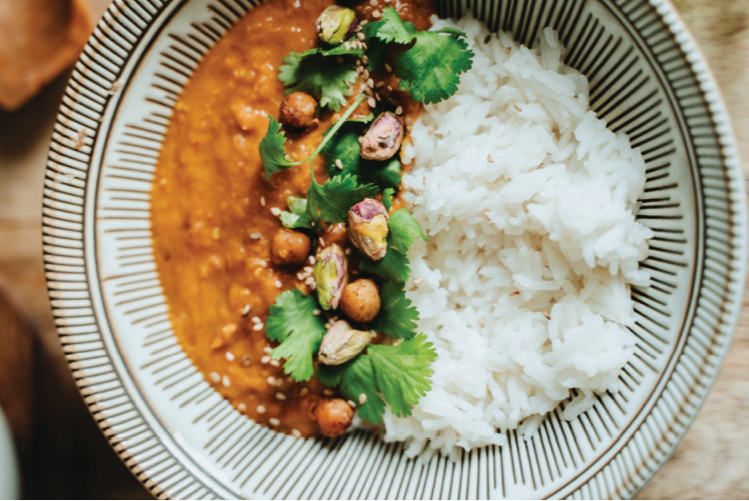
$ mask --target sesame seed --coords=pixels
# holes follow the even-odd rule
[[[479,326],[483,328],[485,326],[484,322],[482,318],[477,318],[477,322],[479,325]]]
[[[272,348],[267,346],[263,348],[264,353],[269,354],[272,350]]]
[[[388,73],[392,73],[392,67],[387,63],[384,64],[385,68]]]
[[[520,106],[516,104],[514,104],[513,107],[519,112],[523,111],[522,110]]]
[[[279,367],[280,366],[280,362],[277,360],[271,360],[269,364],[275,367]]]
[[[300,389],[299,396],[301,396],[301,397],[305,396],[308,394],[309,390],[307,387],[304,387]]]
[[[352,251],[352,249],[351,248],[347,248],[344,250],[344,254],[348,256],[349,255],[351,255]]]
[[[368,78],[370,79],[367,79],[366,83],[369,88],[374,88],[374,82],[372,78]]]
[[[366,95],[369,97],[373,97],[374,93],[373,90],[368,87],[365,87],[364,90],[365,95]]]
[[[347,400],[347,403],[350,407],[355,408],[356,408],[356,404],[351,400]]]
[[[363,393],[359,395],[358,400],[360,405],[364,405],[365,404],[367,400],[367,395]]]
[[[275,216],[279,216],[281,214],[281,210],[279,208],[275,207],[274,207],[270,209],[271,214]]]
[[[260,203],[262,207],[265,207],[266,203],[265,198],[263,197],[260,198]]]
[[[271,426],[276,426],[280,425],[280,420],[279,420],[276,418],[270,418],[269,420],[269,424],[273,425]]]
[[[357,73],[361,74],[363,72],[364,68],[361,66],[357,66],[356,69]]]
[[[404,112],[403,111],[402,107],[399,106],[396,110],[396,112],[395,110],[396,115],[400,115]]]
[[[237,410],[241,412],[247,411],[246,410],[246,405],[243,403],[239,403],[237,407]]]
[[[382,16],[381,12],[376,10],[372,12],[372,17],[376,18],[380,18]]]
[[[335,164],[337,168],[342,170],[343,169],[343,165],[340,159],[336,159],[335,162]]]
[[[378,1],[376,0],[370,0],[370,2],[369,2],[371,6],[376,7],[378,6]]]
[[[357,33],[357,38],[362,41],[366,38],[365,37],[364,33],[360,32]]]
[[[315,270],[310,266],[305,266],[302,270],[308,273],[311,273]]]
[[[241,359],[241,365],[244,367],[246,367],[250,365],[250,360],[248,356],[247,355],[243,355]]]
[[[378,102],[381,101],[381,97],[380,97],[379,93],[375,92],[374,94],[376,99]]]
[[[285,394],[281,392],[277,392],[276,395],[276,397],[277,399],[282,401],[286,400],[286,396]]]
[[[325,247],[325,242],[323,238],[321,236],[319,239],[319,243],[320,247]]]
[[[487,154],[486,160],[490,163],[494,163],[494,160],[491,154],[489,154],[488,156]]]
[[[374,98],[370,97],[371,98],[368,98],[367,102],[370,108],[375,108],[376,106],[376,102]]]
[[[274,386],[275,386],[276,380],[273,376],[269,376],[268,378],[267,376],[267,381],[269,385]]]
[[[231,383],[228,377],[229,376],[223,376],[222,381],[223,386],[228,388],[229,386],[230,388]]]
[[[314,309],[312,313],[313,313],[314,316],[319,316],[321,314],[321,310],[319,309]]]
[[[251,321],[254,325],[255,324],[261,323],[261,319],[260,321],[259,317],[255,316],[256,317],[252,317]]]
[[[418,290],[418,286],[413,286],[408,290],[411,292]]]
[[[302,435],[300,431],[296,429],[292,429],[291,432],[292,435],[296,438],[302,438]]]
[[[515,296],[520,294],[520,291],[514,291],[509,294],[511,296]]]
[[[437,129],[436,127],[432,127],[428,130],[427,134],[431,136],[432,135],[434,135]]]
[[[266,355],[261,358],[261,363],[266,364],[270,362],[271,361],[271,357]]]
[[[302,280],[304,280],[304,275],[300,272],[296,274],[296,278],[301,281]]]
[[[263,329],[264,325],[261,323],[254,325],[253,330],[255,331],[259,331]]]
[[[262,414],[263,414],[267,411],[266,410],[265,406],[261,405],[257,405],[259,406],[256,409],[257,413]]]
[[[248,315],[250,311],[251,307],[248,303],[247,305],[245,305],[242,311],[242,316],[244,317]]]
[[[365,54],[364,56],[362,56],[361,60],[364,65],[367,65],[368,63],[368,58]],[[366,70],[364,70],[366,74],[365,78],[368,78],[369,74],[369,71],[365,69]]]
[[[323,392],[324,395],[327,396],[332,396],[334,395],[334,391],[330,389],[324,389]]]
[[[544,316],[547,320],[548,320],[552,319],[551,318],[548,312],[544,311],[542,312]]]
[[[415,284],[413,285],[419,285],[421,284],[426,280],[422,278],[417,278],[419,279],[415,279],[413,283]]]
[[[227,361],[231,362],[234,361],[235,357],[231,352],[226,352],[225,356],[226,356]]]
[[[250,234],[250,238],[254,240],[258,240],[262,238],[262,237],[261,233],[257,232],[253,232],[251,233]]]
[[[210,372],[209,376],[212,382],[216,383],[220,382],[221,378],[221,377],[218,373],[214,372]]]
[[[222,331],[225,336],[229,336],[235,332],[236,332],[237,328],[236,324],[228,324],[222,328]]]
[[[283,285],[281,281],[277,280],[276,280],[274,285],[278,288],[281,288]]]
[[[364,26],[369,23],[368,22],[367,20],[363,20],[359,22],[359,25],[363,27]]]
[[[314,265],[316,261],[315,257],[310,255],[308,258],[309,263],[312,265]]]
[[[349,50],[350,48],[350,44],[347,40],[347,42],[344,42],[343,45],[344,49]],[[342,60],[341,61],[342,63]]]
[[[369,71],[365,68],[363,71],[363,78],[366,79],[364,80],[369,79],[370,75]]]
[[[390,85],[386,85],[388,86],[386,87],[388,91],[392,91],[393,89]]]

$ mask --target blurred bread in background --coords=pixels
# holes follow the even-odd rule
[[[0,108],[10,111],[17,109],[41,90],[44,86],[76,60],[93,28],[89,6],[87,0],[0,0]]]

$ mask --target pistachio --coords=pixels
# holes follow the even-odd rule
[[[375,119],[370,127],[365,134],[359,138],[360,146],[360,156],[365,159],[370,160],[385,160],[393,157],[400,147],[404,133],[404,126],[401,118],[390,112],[383,112]]]
[[[371,333],[367,331],[359,331],[354,329],[344,320],[337,320],[330,328],[324,336],[320,346],[319,355],[320,362],[329,365],[339,365],[344,363],[353,358],[364,350],[370,342],[371,338]]]
[[[368,198],[350,208],[348,215],[348,234],[351,241],[361,252],[371,259],[377,261],[383,259],[387,252],[387,238],[389,230],[388,225],[389,218],[385,206],[376,200]]]
[[[339,45],[345,41],[350,35],[354,33],[358,25],[357,19],[353,10],[343,7],[334,5],[325,9],[316,22],[316,26],[319,38],[324,42],[333,45]]]
[[[328,310],[337,308],[340,300],[343,289],[348,281],[347,259],[343,250],[336,243],[322,249],[316,260],[314,274],[318,299],[323,309]]]

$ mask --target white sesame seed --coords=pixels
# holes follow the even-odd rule
[[[234,361],[235,357],[231,352],[226,352],[225,356],[226,356],[227,361],[231,362]]]
[[[375,18],[379,18],[383,15],[380,12],[380,11],[375,10],[377,11],[373,11],[371,15]]]
[[[364,33],[360,32],[357,33],[357,38],[362,41],[366,38],[365,37]]]
[[[228,388],[229,386],[230,388],[231,383],[228,377],[229,376],[223,376],[222,381],[223,386]]]
[[[276,280],[274,285],[278,288],[281,288],[283,285],[281,281],[277,280]]]
[[[313,315],[315,316],[319,316],[321,314],[321,310],[319,309],[314,309],[313,311]]]
[[[330,389],[325,389],[324,391],[323,389],[323,394],[327,396],[332,396],[334,395],[334,391]]]
[[[263,348],[264,353],[269,354],[272,350],[272,348],[267,346]]]
[[[278,360],[274,360],[274,359],[270,361],[270,365],[275,366],[273,367],[278,367],[280,366],[280,362]]]
[[[316,290],[316,283],[313,281],[310,285],[309,283],[310,288],[312,291]]]
[[[365,404],[367,400],[367,395],[363,393],[359,395],[358,400],[360,405],[364,405]]]
[[[487,157],[486,158],[489,163],[494,163],[494,159],[493,159],[492,155],[487,155]]]
[[[372,78],[368,78],[370,79],[367,79],[366,83],[369,88],[374,88],[374,82]]]
[[[343,169],[343,165],[340,159],[336,159],[335,162],[335,164],[337,168],[342,170]]]
[[[270,418],[269,420],[269,424],[273,425],[271,426],[276,426],[280,425],[280,420],[279,420],[276,418]]]
[[[291,432],[292,435],[296,438],[302,438],[302,435],[300,431],[296,429],[292,429]]]
[[[260,198],[260,203],[262,207],[265,207],[266,203],[265,198],[263,197]]]
[[[281,214],[281,210],[280,209],[276,207],[272,207],[270,210],[271,214],[275,216],[279,216]]]
[[[375,108],[376,106],[376,101],[374,98],[370,97],[371,98],[368,98],[367,102],[370,108]]]
[[[415,279],[413,283],[415,284],[413,285],[419,285],[421,284],[426,280],[422,278],[417,278],[419,279]]]
[[[347,42],[344,42],[343,45],[344,49],[349,50],[350,48],[350,44],[347,40]]]
[[[270,362],[271,361],[271,357],[266,355],[261,358],[261,363],[266,364]]]
[[[319,246],[321,247],[325,247],[325,242],[323,238],[321,236],[319,239]]]
[[[370,0],[370,2],[369,2],[371,6],[376,7],[378,6],[378,1],[376,0]]]
[[[299,393],[299,396],[303,397],[304,396],[308,394],[309,390],[307,387],[302,387]]]
[[[242,311],[242,316],[245,316],[249,314],[251,307],[249,304],[247,305],[245,305]]]
[[[392,73],[392,67],[387,63],[384,64],[385,68],[388,73]]]
[[[214,372],[211,372],[209,376],[212,382],[216,383],[220,382],[221,378],[221,377],[218,373]]]
[[[352,401],[351,400],[347,400],[347,403],[350,407],[355,408],[356,408],[356,404]]]
[[[372,89],[368,87],[365,87],[364,90],[365,95],[366,95],[369,97],[373,97],[374,93]]]
[[[436,127],[431,127],[427,132],[427,133],[429,136],[434,135],[437,129]]]
[[[344,252],[347,256],[351,254],[352,253],[352,249],[350,248],[346,248]]]
[[[256,409],[257,413],[262,414],[263,414],[267,411],[266,410],[265,406],[261,405],[257,405],[259,406]]]
[[[262,234],[258,232],[254,232],[250,233],[250,238],[254,240],[258,240],[262,238]]]
[[[262,267],[264,268],[267,267],[267,262],[264,260],[260,259],[259,261],[258,259],[258,264]]]
[[[244,367],[248,367],[250,364],[250,360],[248,356],[247,355],[243,355],[241,359],[241,365]]]
[[[312,265],[314,265],[316,261],[315,257],[310,255],[308,258],[309,263]]]
[[[281,392],[277,392],[276,395],[276,397],[277,399],[282,401],[286,400],[286,396],[285,394]]]
[[[255,331],[259,331],[263,329],[264,325],[261,323],[254,325],[253,330]]]
[[[296,274],[296,278],[301,281],[302,280],[304,280],[304,275],[300,272]]]
[[[275,386],[276,380],[273,376],[269,376],[267,379],[268,384],[272,386]]]
[[[315,270],[310,266],[307,266],[302,269],[306,272],[311,273]]]
[[[247,411],[246,410],[246,405],[243,403],[239,403],[237,407],[237,410],[241,412]]]
[[[369,78],[370,74],[368,70],[365,68],[363,71],[363,77],[365,80]]]
[[[380,97],[379,93],[375,92],[375,97],[378,102],[381,101],[381,95]]]
[[[259,317],[255,316],[256,317],[252,317],[251,321],[254,325],[255,324],[261,323],[261,319],[260,321]]]

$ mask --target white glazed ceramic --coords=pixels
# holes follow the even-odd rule
[[[15,452],[11,435],[2,411],[0,411],[0,499],[17,499],[20,495],[18,473]]]
[[[671,4],[664,0],[438,0],[439,14],[456,16],[467,11],[529,44],[545,25],[556,28],[568,49],[566,61],[590,77],[592,106],[616,131],[625,130],[646,159],[648,177],[637,218],[655,230],[648,259],[641,264],[652,272],[651,286],[632,290],[638,316],[636,353],[621,375],[622,392],[600,396],[597,405],[573,421],[564,421],[558,410],[547,417],[536,436],[526,441],[511,431],[508,446],[478,449],[453,462],[439,456],[426,461],[407,460],[400,445],[386,444],[363,430],[335,440],[301,440],[272,432],[241,416],[205,382],[175,340],[151,251],[149,197],[154,167],[176,97],[205,52],[254,3],[248,0],[115,0],[98,26],[75,69],[58,115],[45,179],[44,236],[48,284],[60,338],[79,387],[104,434],[134,474],[158,497],[397,498],[613,498],[634,496],[673,451],[704,400],[729,345],[739,309],[746,263],[746,214],[741,173],[726,112],[707,68]],[[76,148],[80,130],[85,131],[85,144]]]

